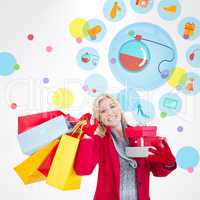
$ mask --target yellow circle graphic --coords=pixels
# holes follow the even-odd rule
[[[60,88],[54,92],[52,96],[52,98],[54,106],[59,107],[57,108],[63,109],[70,108],[72,105],[74,101],[74,97],[73,93],[69,90],[64,88]]]

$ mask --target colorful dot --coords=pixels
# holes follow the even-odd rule
[[[43,83],[46,83],[44,84],[49,83],[49,78],[45,77],[44,79],[43,77]]]
[[[70,108],[72,105],[74,101],[74,97],[73,93],[69,90],[64,88],[60,88],[54,92],[52,96],[52,98],[54,106],[59,107],[57,108],[63,109]]]
[[[83,91],[87,92],[86,91],[88,90],[88,86],[87,85],[83,85],[82,87]]]
[[[167,115],[167,113],[165,112],[161,112],[160,115],[161,118],[165,118]]]
[[[115,64],[116,63],[116,59],[114,58],[111,59],[111,64]]]
[[[79,43],[83,42],[82,41],[82,39],[83,38],[80,37],[76,38],[76,42]]]
[[[192,167],[190,167],[186,170],[190,173],[192,173],[194,170],[194,168]]]
[[[96,89],[94,87],[92,90],[93,93],[96,93]]]
[[[28,34],[27,39],[31,41],[31,40],[35,39],[34,38],[33,34]]]
[[[53,48],[51,46],[47,46],[46,49],[47,52],[52,52]]]
[[[19,70],[20,69],[20,65],[19,64],[15,64],[14,67],[15,70]]]
[[[180,86],[182,85],[177,85],[176,88],[177,91],[180,91],[182,87]]]
[[[183,131],[183,127],[182,126],[178,126],[177,129],[178,132],[182,132]]]
[[[13,110],[17,108],[17,104],[16,103],[12,103],[10,106],[12,110],[13,108]]]

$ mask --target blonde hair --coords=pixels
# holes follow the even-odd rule
[[[120,104],[117,99],[113,96],[109,94],[103,94],[99,95],[94,101],[93,106],[93,114],[94,118],[96,118],[100,123],[96,130],[97,134],[101,136],[102,137],[104,137],[106,132],[106,128],[102,122],[100,118],[100,114],[99,109],[100,103],[103,99],[108,98],[106,99],[110,99],[116,104],[120,107],[121,113],[121,120],[122,124],[128,124],[126,120]]]

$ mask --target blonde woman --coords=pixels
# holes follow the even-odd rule
[[[163,139],[163,147],[161,147],[157,144],[154,145],[156,149],[149,149],[152,155],[146,158],[130,158],[125,155],[125,147],[128,146],[128,141],[125,137],[124,131],[127,126],[129,126],[122,112],[119,102],[112,96],[108,94],[104,94],[97,97],[94,102],[93,111],[94,118],[99,121],[98,128],[96,124],[92,125],[88,122],[87,130],[89,134],[82,138],[78,149],[74,167],[77,174],[82,175],[88,175],[92,173],[96,165],[99,164],[98,179],[94,200],[150,200],[149,193],[149,180],[150,172],[152,172],[154,176],[166,176],[176,168],[176,161],[167,143]]]

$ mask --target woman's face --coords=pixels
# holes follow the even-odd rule
[[[114,127],[118,126],[121,121],[121,110],[118,104],[116,104],[113,100],[108,98],[105,98],[101,100],[99,106],[100,120],[105,126],[109,126],[113,128]]]

